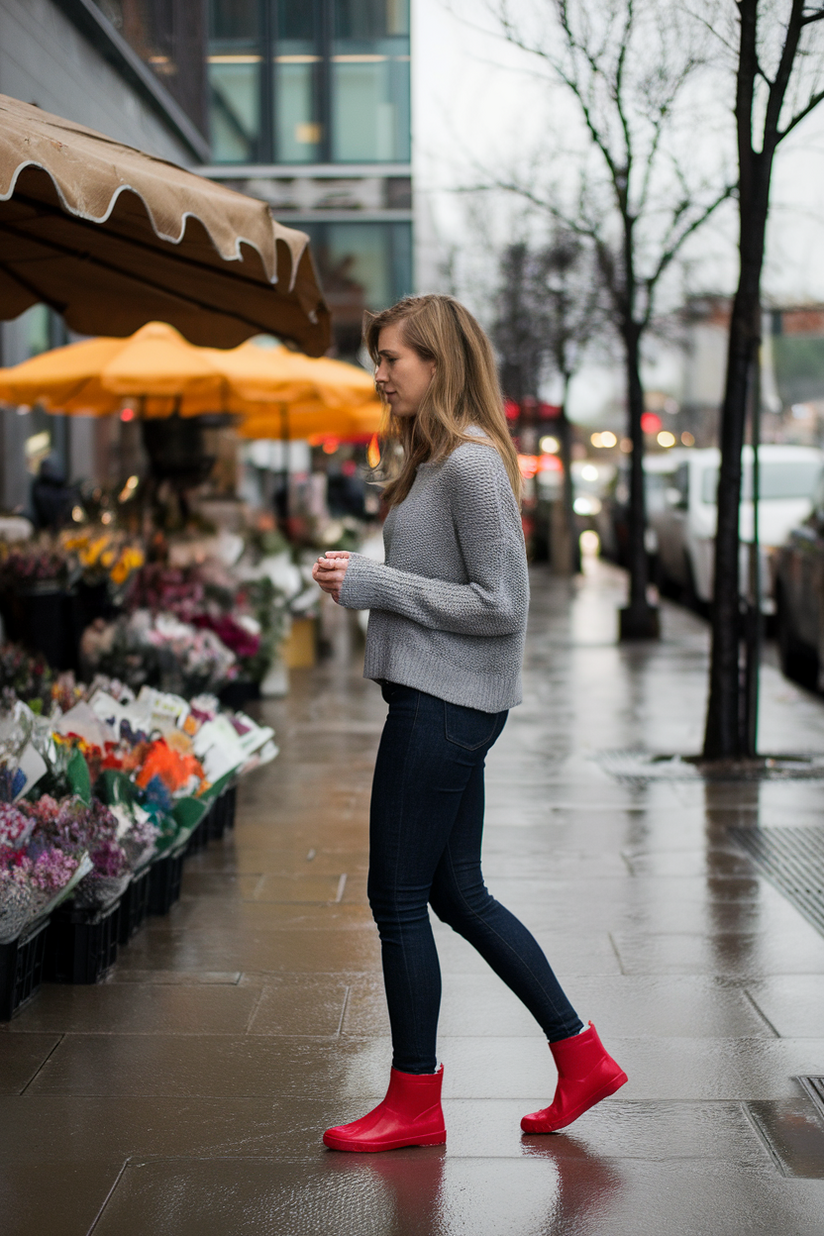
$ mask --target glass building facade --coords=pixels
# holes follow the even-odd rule
[[[210,7],[208,68],[212,156],[217,163],[280,164],[409,162],[410,150],[410,87],[409,0],[212,0]]]
[[[412,290],[412,231],[410,163],[410,53],[409,0],[210,0],[207,67],[213,168],[208,173],[270,201],[279,219],[309,232],[333,316],[338,349],[345,356],[357,351],[363,309],[380,309]]]

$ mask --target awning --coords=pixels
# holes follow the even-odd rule
[[[46,303],[62,315],[70,328],[82,334],[129,335],[150,319],[169,322],[194,344],[233,347],[256,333],[270,333],[295,342],[309,355],[321,356],[330,341],[329,315],[312,262],[307,235],[274,222],[267,205],[91,130],[0,94],[0,319],[11,319],[36,302]]]

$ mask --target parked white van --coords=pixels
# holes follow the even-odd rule
[[[655,534],[658,577],[663,587],[681,591],[686,597],[706,607],[712,599],[715,536],[717,517],[716,505],[720,451],[714,448],[692,450],[674,471],[664,507],[651,513],[650,524]],[[774,550],[784,543],[791,530],[809,516],[815,485],[824,465],[824,453],[816,448],[781,444],[763,444],[759,451],[760,496],[759,507],[759,540],[763,553],[761,577],[764,612],[773,613],[772,582],[769,560]],[[753,533],[752,476],[752,447],[745,446],[742,454],[743,476],[740,522],[741,548],[740,579],[746,580],[749,544]]]

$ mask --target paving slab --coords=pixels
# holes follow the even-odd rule
[[[546,1157],[498,1160],[492,1172],[483,1160],[453,1157],[436,1148],[414,1154],[342,1157],[331,1151],[325,1161],[299,1164],[251,1158],[218,1160],[166,1159],[129,1163],[95,1231],[103,1236],[225,1236],[248,1236],[269,1230],[287,1236],[328,1236],[329,1231],[367,1236],[510,1236],[512,1232],[569,1236],[600,1232],[623,1236],[670,1229],[674,1215],[682,1236],[705,1236],[709,1232],[744,1231],[764,1236],[790,1230],[796,1236],[819,1236],[824,1209],[820,1190],[813,1181],[789,1181],[768,1172],[689,1160],[677,1164],[601,1158],[590,1153],[567,1157],[549,1150]]]
[[[40,1162],[12,1163],[5,1162],[0,1177],[0,1209],[4,1236],[82,1236],[90,1232],[112,1194],[125,1164],[112,1157],[98,1159],[93,1157],[95,1139],[91,1138],[86,1148],[86,1157],[81,1160],[66,1159],[60,1152],[54,1157],[42,1157]]]
[[[39,1033],[25,1035],[7,1034],[0,1035],[0,1094],[13,1095],[22,1093],[36,1076],[60,1042],[61,1035]],[[4,1030],[12,1028],[5,1025]]]

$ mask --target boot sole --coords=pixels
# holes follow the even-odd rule
[[[550,1126],[545,1124],[538,1127],[527,1127],[525,1123],[526,1117],[521,1123],[522,1131],[529,1134],[543,1134],[556,1132],[566,1128],[592,1107],[621,1088],[629,1079],[623,1071],[603,1087],[588,1101],[574,1110],[563,1123]]]
[[[407,1147],[421,1147],[442,1145],[446,1143],[446,1131],[424,1137],[414,1137],[375,1141],[357,1141],[339,1138],[324,1133],[323,1142],[328,1148],[339,1151],[362,1153],[375,1153]]]

